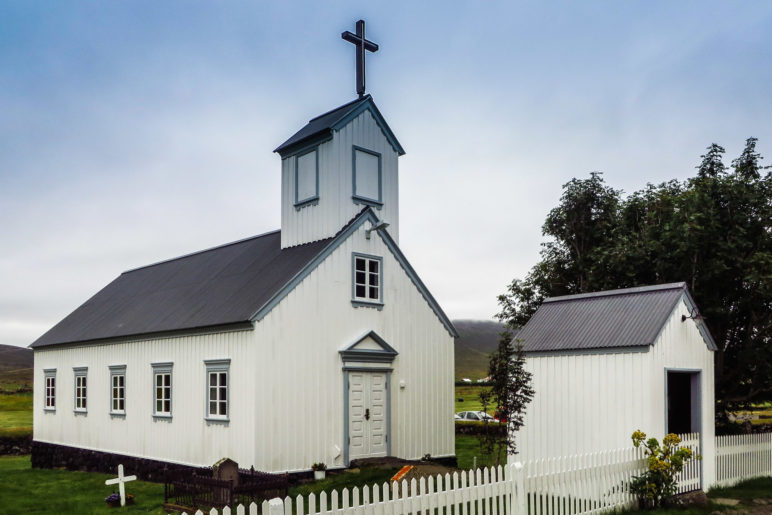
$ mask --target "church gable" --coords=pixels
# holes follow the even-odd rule
[[[279,153],[283,159],[301,152],[308,148],[333,138],[334,133],[340,130],[363,112],[368,111],[373,118],[395,152],[404,156],[405,151],[378,109],[370,95],[366,95],[362,98],[350,102],[309,120],[307,124],[274,150],[274,152]]]
[[[252,317],[253,321],[258,322],[264,318],[293,290],[307,277],[319,267],[321,263],[337,250],[357,231],[364,227],[369,227],[365,232],[371,234],[371,238],[379,237],[388,251],[448,332],[453,338],[458,336],[452,323],[413,268],[390,235],[390,231],[382,230],[375,230],[374,227],[383,225],[383,221],[376,215],[372,208],[366,207],[333,238],[327,242],[325,247],[301,270],[289,281],[262,307]],[[356,300],[353,291],[351,297],[352,304],[357,305],[367,304]],[[378,256],[369,256],[359,253],[354,254],[373,258]],[[377,301],[370,304],[377,307]],[[350,273],[353,281],[353,269]]]

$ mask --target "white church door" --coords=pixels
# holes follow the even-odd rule
[[[388,451],[388,417],[387,372],[382,372],[349,371],[349,398],[348,402],[349,424],[349,459],[386,456]]]

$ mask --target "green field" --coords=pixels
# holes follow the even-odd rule
[[[18,394],[0,394],[0,436],[22,436],[32,433],[32,393]]]
[[[479,394],[484,389],[489,389],[489,387],[472,385],[466,386],[455,386],[455,413],[462,411],[480,411],[482,410],[479,398]],[[487,411],[488,413],[492,414],[494,410],[489,407]],[[459,401],[459,399],[463,399],[463,401]]]

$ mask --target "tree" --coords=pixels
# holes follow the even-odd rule
[[[516,345],[513,335],[510,331],[504,331],[500,336],[497,350],[491,354],[489,364],[490,389],[481,391],[480,398],[484,410],[491,404],[495,409],[496,416],[507,426],[502,430],[498,428],[492,429],[488,420],[484,421],[485,427],[480,439],[481,448],[484,453],[495,458],[495,464],[499,465],[507,454],[516,454],[516,433],[523,426],[526,407],[533,397],[534,392],[531,386],[532,374],[525,369],[525,356],[521,345]]]
[[[512,328],[524,325],[546,297],[618,288],[682,281],[687,283],[719,348],[715,356],[717,412],[742,408],[748,404],[772,400],[772,173],[760,164],[762,157],[756,150],[756,138],[749,138],[741,155],[733,161],[730,170],[723,163],[724,148],[711,144],[701,159],[696,176],[683,182],[671,181],[646,187],[625,197],[605,183],[598,173],[593,172],[587,180],[575,179],[566,184],[559,205],[551,210],[543,227],[543,234],[549,238],[543,245],[540,261],[521,279],[514,279],[499,298],[502,316]]]

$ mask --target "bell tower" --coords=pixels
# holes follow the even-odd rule
[[[370,206],[380,219],[389,224],[388,232],[395,241],[399,242],[398,158],[405,152],[378,109],[370,95],[365,93],[365,54],[379,50],[378,45],[365,38],[365,23],[361,20],[356,24],[357,34],[345,31],[340,37],[356,45],[357,99],[311,119],[304,127],[275,149],[282,159],[281,246],[285,248],[332,237],[365,207]]]

